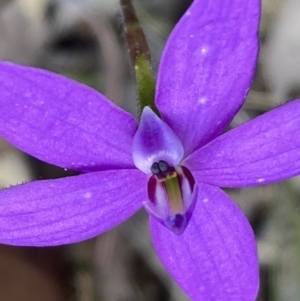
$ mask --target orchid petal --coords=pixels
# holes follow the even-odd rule
[[[158,117],[149,107],[145,107],[142,113],[139,127],[134,137],[132,151],[134,164],[139,169],[148,174],[151,174],[151,168],[154,162],[158,162],[161,160],[167,162],[168,165],[175,166],[179,164],[183,156],[183,147],[179,139],[169,126]]]
[[[239,187],[265,184],[286,179],[299,174],[300,170],[300,99],[281,106],[258,117],[220,136],[216,139],[191,155],[183,164],[187,166],[191,171],[194,177],[199,181],[223,187]]]
[[[10,63],[1,62],[0,67],[0,89],[1,99],[0,122],[0,135],[17,147],[35,157],[52,164],[81,171],[86,171],[122,168],[134,168],[131,151],[133,136],[138,125],[132,116],[116,106],[95,90],[59,75],[50,72],[28,67],[23,67]]]
[[[200,183],[197,203],[188,226],[182,235],[175,235],[153,218],[151,218],[151,232],[154,246],[163,264],[174,279],[192,300],[197,301],[203,300],[208,301],[224,300],[237,301],[254,301],[257,294],[259,284],[258,261],[254,236],[251,228],[246,218],[230,198],[219,188]]]
[[[137,211],[142,205],[143,200],[147,199],[146,187],[147,183],[146,176],[138,170],[116,170],[90,173],[62,179],[38,181],[20,185],[1,191],[0,198],[0,242],[5,244],[29,246],[48,246],[72,243],[91,238],[108,230],[127,219]]]
[[[173,31],[167,43],[163,53],[159,69],[156,96],[155,102],[164,120],[171,126],[182,142],[187,155],[219,134],[230,122],[242,104],[248,91],[254,73],[258,49],[258,39],[257,35],[260,12],[260,2],[256,0],[245,1],[241,0],[195,0]]]

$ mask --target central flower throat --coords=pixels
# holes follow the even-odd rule
[[[176,172],[174,167],[170,167],[166,162],[162,161],[156,163],[156,162],[152,165],[151,170],[153,174],[162,185],[164,187],[165,191],[170,203],[170,208],[174,215],[183,215],[184,213],[182,194],[180,187],[180,180],[177,172]]]
[[[152,163],[151,169],[152,175],[148,182],[148,191],[149,201],[144,203],[146,210],[157,219],[165,226],[177,234],[181,234],[185,229],[191,216],[195,201],[195,182],[191,173],[186,167],[180,165],[175,167],[171,166],[166,162],[161,160],[161,161]]]
[[[148,213],[173,232],[177,234],[182,234],[186,228],[191,217],[195,204],[197,196],[197,186],[193,177],[189,169],[181,164],[184,160],[184,149],[180,140],[168,124],[159,118],[149,107],[145,107],[142,113],[139,126],[135,134],[133,141],[132,155],[135,166],[140,170],[149,176],[148,185],[148,200],[143,203]]]

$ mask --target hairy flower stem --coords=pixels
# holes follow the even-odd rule
[[[145,106],[151,107],[154,112],[158,115],[160,114],[154,104],[155,86],[155,78],[152,70],[150,53],[148,45],[143,31],[140,25],[133,6],[130,0],[120,0],[122,10],[124,31],[129,53],[131,62],[134,69],[135,74],[139,105],[139,116]]]

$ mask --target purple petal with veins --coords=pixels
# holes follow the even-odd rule
[[[251,226],[238,207],[224,192],[217,187],[204,184],[199,184],[198,198],[194,212],[189,224],[183,234],[178,236],[172,233],[153,218],[149,221],[154,246],[163,264],[174,279],[193,301],[214,301],[218,300],[227,301],[253,301],[256,297],[259,285],[258,263],[255,240]]]
[[[50,72],[34,68],[20,66],[10,63],[0,62],[0,83],[1,99],[0,120],[1,136],[22,150],[39,159],[61,167],[81,171],[89,171],[128,168],[134,168],[131,151],[133,136],[137,128],[137,123],[132,116],[115,105],[100,93],[84,85]]]
[[[286,179],[300,173],[300,99],[278,107],[220,136],[202,148],[193,153],[184,163],[193,173],[194,177],[199,181],[223,187],[240,187],[266,184]]]
[[[147,198],[145,187],[147,184],[145,175],[137,170],[116,170],[112,171],[97,172],[60,179],[37,181],[16,186],[1,191],[0,214],[0,242],[6,244],[28,246],[48,246],[59,245],[77,242],[94,237],[114,227],[128,218],[141,208],[143,200]]]
[[[258,50],[258,26],[260,15],[260,0],[247,1],[243,0],[195,0],[173,30],[168,40],[161,59],[158,76],[155,102],[163,118],[175,132],[181,141],[187,155],[217,136],[228,125],[243,103],[250,86],[255,69]]]

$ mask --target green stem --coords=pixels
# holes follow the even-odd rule
[[[139,106],[139,115],[145,106],[151,107],[153,111],[160,115],[154,103],[155,89],[155,85],[156,81],[152,70],[150,53],[148,45],[143,31],[140,25],[133,6],[130,0],[120,0],[122,11],[123,17],[124,31],[129,53],[132,66],[133,66],[136,79],[136,83],[138,96]]]

